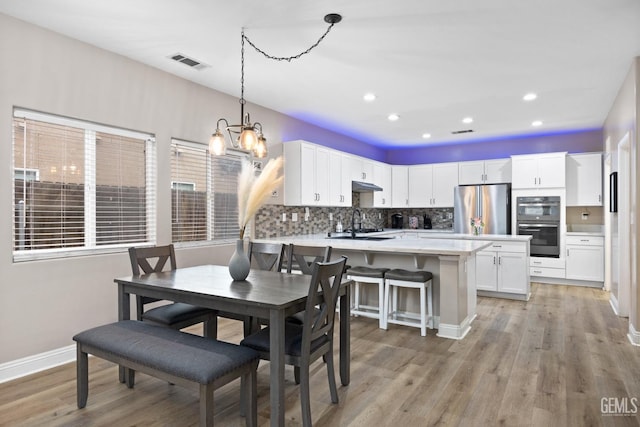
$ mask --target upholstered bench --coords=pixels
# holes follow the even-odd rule
[[[252,349],[138,321],[127,320],[101,326],[81,332],[73,337],[77,344],[77,404],[79,409],[85,407],[88,395],[88,353],[124,366],[127,386],[133,388],[135,371],[139,371],[176,384],[185,385],[192,383],[199,383],[200,409],[200,426],[213,426],[214,410],[213,391],[237,378],[241,378],[241,414],[246,415],[246,425],[257,426],[257,368],[260,355]]]

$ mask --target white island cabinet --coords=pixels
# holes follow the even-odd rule
[[[528,300],[530,291],[528,257],[528,242],[516,242],[494,241],[491,246],[477,253],[476,258],[476,283],[479,295],[493,296],[497,293],[514,294],[506,297]],[[481,291],[491,292],[491,294],[486,294]]]
[[[342,255],[347,256],[349,265],[356,266],[368,266],[426,270],[433,273],[434,325],[438,330],[437,335],[442,338],[463,339],[469,331],[476,314],[475,254],[490,243],[485,241],[461,239],[403,239],[391,238],[381,241],[341,239],[329,239],[322,235],[282,237],[256,241],[274,242],[310,246],[332,246],[332,258],[336,259]],[[417,301],[409,295],[405,298],[402,294],[401,301],[414,312]]]

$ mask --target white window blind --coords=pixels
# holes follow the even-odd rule
[[[213,239],[239,239],[238,211],[238,176],[241,171],[243,157],[228,153],[223,156],[211,156],[211,162],[212,166],[211,171],[212,186],[211,209],[213,215],[210,222],[211,231]]]
[[[173,139],[171,150],[172,214],[172,242],[192,242],[197,241],[238,239],[239,233],[237,203],[237,179],[240,172],[242,156],[231,153],[224,156],[210,156],[205,145],[187,142]]]
[[[207,200],[208,194],[207,163],[207,152],[204,146],[199,146],[173,140],[171,148],[171,172],[172,188],[171,192],[172,200],[172,242],[201,241],[207,240]]]
[[[14,261],[60,256],[69,251],[94,250],[98,248],[127,246],[133,243],[155,243],[155,143],[150,135],[34,112],[15,110],[13,124],[13,170],[38,171],[37,174],[14,173]]]

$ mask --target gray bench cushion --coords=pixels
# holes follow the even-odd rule
[[[174,303],[170,304],[164,305],[145,311],[142,319],[165,325],[170,325],[183,322],[190,319],[206,315],[212,313],[212,310],[183,303]]]
[[[251,349],[190,334],[163,327],[132,320],[126,320],[93,328],[75,335],[73,339],[83,345],[90,346],[151,368],[202,384],[208,384],[243,365],[259,359],[259,354]]]
[[[285,354],[299,357],[301,353],[302,336],[303,332],[303,326],[285,321]],[[267,327],[249,336],[240,342],[242,346],[246,346],[264,353],[269,353],[270,349],[270,328]],[[324,335],[311,342],[311,351],[312,353],[324,344],[328,342],[328,338]]]
[[[351,275],[358,276],[374,278],[383,278],[385,274],[389,269],[387,268],[375,268],[359,266],[355,266],[357,267],[352,267],[347,271],[347,275]]]
[[[433,278],[433,273],[426,271],[411,271],[400,269],[393,269],[386,272],[385,277],[387,279],[391,279],[407,281],[416,282],[426,282]]]

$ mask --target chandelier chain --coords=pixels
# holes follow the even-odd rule
[[[246,102],[244,98],[244,60],[245,42],[244,29],[242,29],[241,34],[241,91],[240,104],[244,105]]]
[[[322,41],[330,31],[335,24],[335,22],[332,22],[324,33],[312,46],[296,55],[285,57],[279,57],[267,54],[266,52],[256,46],[248,37],[244,35],[244,31],[242,31],[242,52],[244,52],[244,41],[246,40],[249,44],[253,48],[267,58],[272,60],[279,61],[285,61],[290,62],[293,60],[298,59],[304,55],[307,54],[321,43]]]

